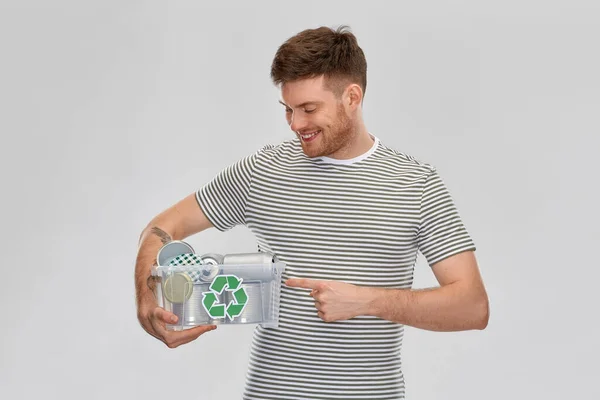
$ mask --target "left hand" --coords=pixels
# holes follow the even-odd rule
[[[369,293],[368,288],[361,287],[343,282],[307,279],[301,279],[293,278],[288,280],[284,283],[290,287],[295,287],[308,289],[312,289],[309,295],[314,298],[318,316],[324,321],[330,322],[350,319],[357,316],[367,314],[369,303]]]

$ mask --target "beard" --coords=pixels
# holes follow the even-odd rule
[[[326,127],[320,128],[321,132],[315,142],[306,143],[300,138],[302,148],[307,157],[312,158],[326,156],[330,156],[351,145],[355,135],[355,129],[353,124],[351,118],[346,115],[342,104],[338,104],[335,121]]]

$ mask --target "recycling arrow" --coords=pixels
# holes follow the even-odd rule
[[[242,279],[234,275],[217,275],[214,279],[209,287],[210,291],[202,293],[203,297],[202,303],[204,308],[209,315],[216,319],[223,319],[227,316],[232,321],[243,312],[248,301],[248,297],[246,292],[242,285]],[[218,302],[218,295],[225,297],[234,297],[227,306]]]

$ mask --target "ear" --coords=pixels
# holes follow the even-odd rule
[[[357,84],[351,84],[346,88],[346,92],[344,96],[344,103],[349,109],[354,110],[362,105],[363,93],[361,87]]]

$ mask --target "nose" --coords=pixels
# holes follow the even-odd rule
[[[292,131],[297,132],[301,131],[306,125],[306,119],[302,118],[300,114],[301,113],[292,112],[288,122]]]

